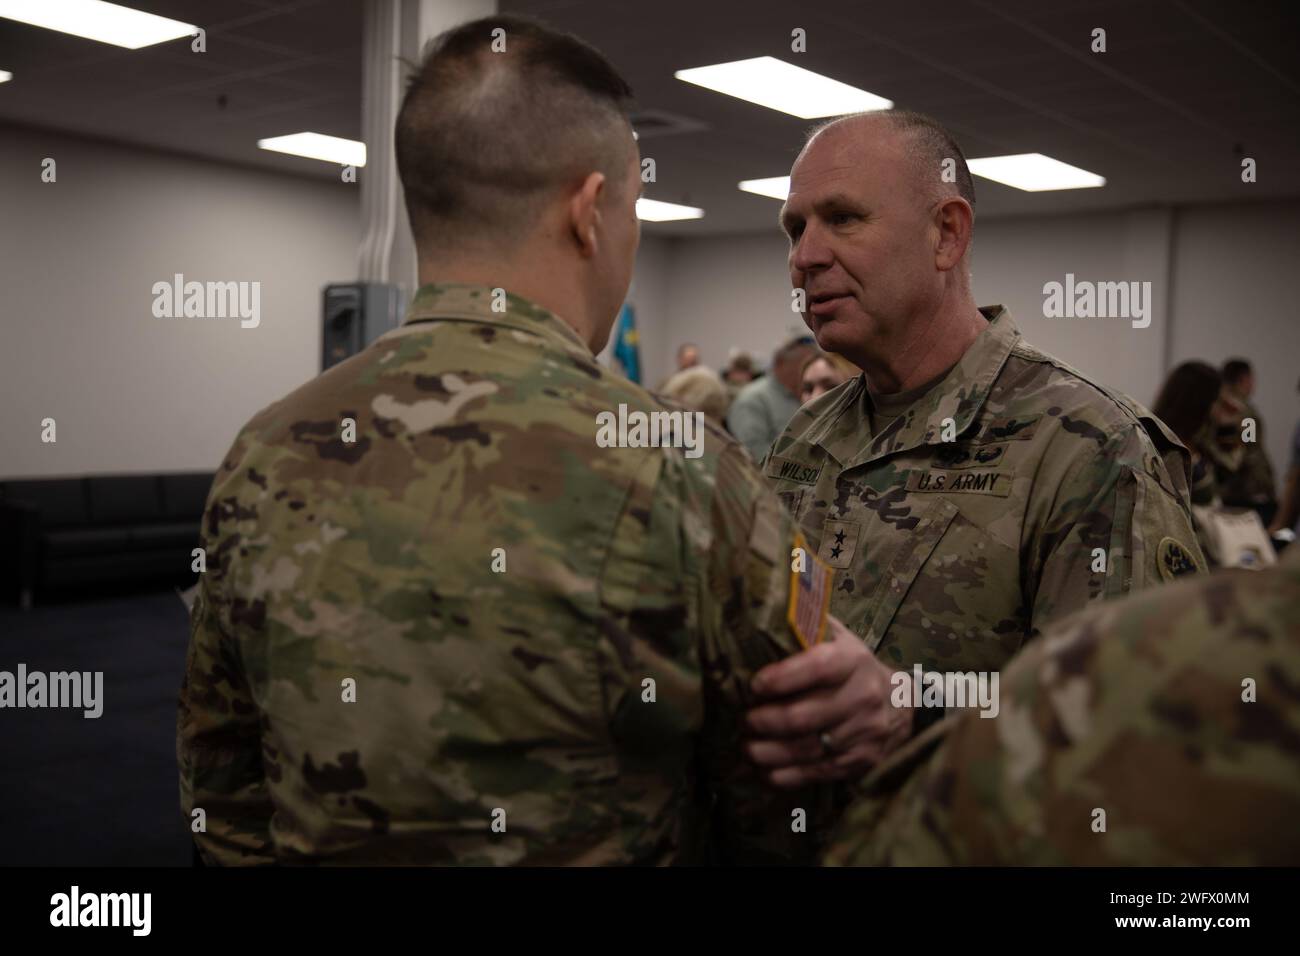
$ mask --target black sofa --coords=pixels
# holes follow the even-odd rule
[[[148,582],[180,584],[193,582],[191,549],[197,547],[204,504],[214,476],[211,472],[99,477],[0,480],[0,596],[27,606],[35,600],[96,585],[120,585]]]

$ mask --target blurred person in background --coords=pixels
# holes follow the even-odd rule
[[[1206,441],[1211,421],[1211,411],[1219,397],[1222,379],[1218,371],[1204,361],[1189,361],[1179,365],[1170,373],[1162,386],[1152,409],[1153,413],[1170,428],[1191,453],[1191,500],[1194,505],[1212,505],[1218,498],[1213,467]]]
[[[747,352],[733,348],[722,375],[728,394],[729,405],[734,401],[742,388],[759,377],[761,373],[755,368],[753,357]]]
[[[741,387],[756,379],[760,374],[756,368],[753,358],[748,352],[733,348],[729,355],[728,361],[723,371],[723,379],[729,387]]]
[[[1241,408],[1232,394],[1223,387],[1221,373],[1204,362],[1192,361],[1180,365],[1171,372],[1155,403],[1154,411],[1178,436],[1192,453],[1192,511],[1199,544],[1212,565],[1257,568],[1271,563],[1276,558],[1264,526],[1255,509],[1226,506],[1220,488],[1221,476],[1239,471],[1245,456],[1241,436]]]
[[[1268,528],[1269,533],[1276,536],[1279,532],[1292,531],[1300,517],[1300,422],[1298,422],[1293,433],[1289,465],[1283,481],[1281,501],[1278,511]],[[1300,384],[1296,387],[1300,390]]]
[[[769,374],[743,387],[732,404],[727,420],[728,430],[744,445],[755,462],[762,461],[771,445],[782,432],[800,406],[801,373],[806,360],[817,351],[811,336],[802,336],[787,342],[774,352]]]
[[[660,391],[661,395],[678,403],[693,411],[703,412],[712,422],[725,429],[725,420],[732,399],[720,376],[713,370],[704,366],[697,365],[679,371],[669,378]]]
[[[1225,361],[1222,371],[1223,387],[1223,410],[1219,417],[1222,429],[1221,444],[1229,447],[1229,459],[1236,467],[1220,466],[1216,477],[1224,504],[1230,507],[1248,508],[1257,512],[1265,526],[1273,520],[1278,508],[1275,472],[1266,452],[1263,420],[1250,400],[1254,392],[1255,380],[1253,370],[1249,362],[1239,357]]]
[[[663,393],[671,379],[676,373],[700,365],[699,348],[693,343],[684,343],[678,347],[676,354],[676,371],[660,382],[654,391],[659,393]]]
[[[833,353],[819,353],[811,356],[806,360],[801,375],[801,401],[804,405],[854,377],[859,373],[858,369],[845,359]]]
[[[699,365],[699,349],[694,343],[685,343],[679,347],[676,357],[678,372]]]

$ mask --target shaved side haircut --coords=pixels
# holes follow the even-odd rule
[[[406,90],[395,128],[395,154],[413,234],[420,249],[462,248],[504,249],[528,235],[548,202],[565,187],[576,185],[592,172],[605,173],[607,190],[621,192],[634,146],[627,114],[631,96],[630,86],[601,54],[579,39],[523,17],[501,15],[480,19],[449,30],[431,41]]]

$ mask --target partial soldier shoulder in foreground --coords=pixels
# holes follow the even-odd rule
[[[867,778],[838,830],[827,862],[840,864],[1294,865],[1300,862],[1300,760],[1296,760],[1300,728],[1300,551],[1267,571],[1223,571],[1077,614],[1020,655],[1003,677],[999,713],[986,719],[973,712],[950,718]]]

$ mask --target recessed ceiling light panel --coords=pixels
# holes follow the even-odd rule
[[[636,201],[636,216],[643,221],[657,222],[698,219],[703,217],[705,211],[701,208],[641,198]]]
[[[1024,191],[1046,191],[1102,187],[1106,182],[1104,177],[1038,153],[1031,153],[970,159],[968,163],[971,173]]]
[[[366,145],[362,142],[311,132],[303,132],[258,140],[258,148],[349,166],[363,167],[366,163]]]
[[[0,17],[130,49],[136,49],[197,33],[197,26],[101,0],[0,0]]]
[[[790,182],[790,176],[779,176],[767,178],[742,181],[737,185],[739,189],[750,193],[783,201],[788,197]]]
[[[893,108],[893,101],[769,56],[676,71],[677,79],[806,119]]]

